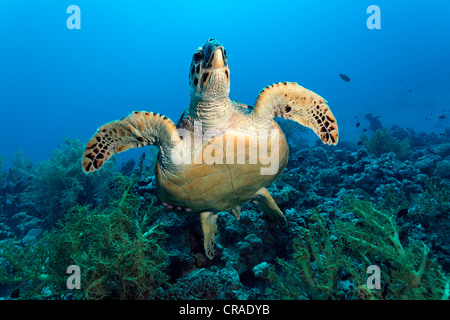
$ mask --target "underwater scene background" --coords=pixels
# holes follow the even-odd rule
[[[4,0],[0,2],[0,137],[0,299],[313,299],[449,299],[450,246],[450,76],[450,2],[433,0],[425,3],[406,1],[168,1],[20,1]],[[324,146],[311,130],[285,120],[279,120],[290,146],[289,161],[282,175],[267,188],[287,218],[287,228],[278,226],[251,202],[243,205],[239,222],[230,212],[219,212],[215,259],[205,257],[199,216],[171,212],[158,201],[154,174],[157,152],[155,146],[130,150],[114,157],[100,171],[87,175],[81,170],[81,157],[86,144],[100,125],[125,116],[138,109],[161,113],[176,122],[189,104],[188,73],[193,52],[213,36],[226,47],[231,73],[231,98],[253,106],[260,90],[270,83],[294,81],[326,98],[339,124],[340,141],[337,146]],[[68,266],[79,266],[80,289],[70,288]],[[379,272],[379,287],[373,289],[369,280],[374,265]],[[80,8],[79,20],[72,20],[71,4]],[[368,11],[370,5],[377,5],[381,15]]]

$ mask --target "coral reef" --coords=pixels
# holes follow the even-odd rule
[[[65,139],[48,160],[35,164],[18,150],[10,168],[0,171],[0,297],[13,299],[449,299],[450,248],[448,241],[450,234],[450,169],[450,133],[442,135],[419,133],[395,125],[391,130],[378,128],[371,136],[363,135],[361,145],[342,140],[337,147],[306,143],[297,127],[287,128],[290,147],[289,163],[281,176],[267,188],[285,214],[288,224],[285,228],[278,226],[251,202],[242,206],[239,221],[229,212],[218,212],[218,231],[215,257],[211,261],[204,254],[199,216],[186,213],[175,213],[159,205],[153,173],[156,157],[155,149],[147,148],[140,158],[113,162],[94,175],[86,175],[81,171],[80,156],[83,144],[77,139]],[[81,272],[81,290],[68,290],[66,269],[70,265],[79,265]],[[367,287],[367,267],[377,265],[381,273],[381,290]]]
[[[409,242],[407,248],[402,244],[394,217],[376,209],[368,202],[359,200],[353,196],[347,195],[344,200],[344,212],[350,212],[356,216],[349,221],[344,219],[335,221],[335,229],[327,227],[325,215],[316,211],[311,215],[308,228],[299,233],[293,244],[294,253],[292,262],[277,258],[276,262],[281,270],[277,273],[275,265],[271,266],[266,277],[273,285],[266,290],[274,297],[280,299],[441,299],[447,297],[449,279],[435,261],[429,257],[430,249],[421,241]],[[381,266],[381,275],[383,290],[371,290],[367,287],[363,269],[374,265]],[[339,289],[347,286],[346,290]]]
[[[54,229],[48,232],[36,243],[19,248],[14,242],[3,243],[0,247],[4,260],[1,265],[0,274],[0,283],[17,283],[16,292],[20,292],[20,298],[50,299],[55,298],[101,299],[105,298],[136,299],[148,299],[157,297],[156,289],[162,287],[167,283],[168,277],[165,271],[167,265],[168,257],[163,245],[166,235],[163,222],[156,219],[161,208],[154,203],[155,197],[151,197],[149,206],[140,202],[139,197],[130,191],[134,183],[130,178],[117,174],[114,179],[122,196],[113,200],[112,209],[91,208],[87,205],[76,205],[69,209],[63,220],[58,223]],[[83,290],[69,290],[66,285],[66,268],[71,265],[77,265],[81,271],[81,286]]]
[[[394,216],[383,212],[373,207],[371,203],[357,199],[353,196],[346,196],[344,204],[345,210],[353,212],[356,217],[350,221],[337,223],[337,228],[353,254],[360,255],[361,260],[368,265],[378,265],[381,269],[381,277],[384,287],[382,291],[372,291],[373,298],[388,299],[440,299],[444,296],[447,279],[439,265],[429,257],[430,248],[422,241],[409,240],[407,247],[402,243],[397,225]]]
[[[108,203],[110,194],[106,184],[111,178],[111,170],[107,170],[87,176],[80,169],[79,153],[84,149],[84,144],[78,139],[65,138],[62,145],[55,149],[51,157],[36,166],[31,160],[26,158],[22,151],[17,152],[12,162],[13,166],[6,176],[6,194],[7,200],[5,211],[10,217],[19,212],[19,208],[28,215],[44,220],[44,227],[48,227],[54,224],[63,216],[65,211],[77,204],[91,204],[96,205],[103,201]],[[111,169],[114,165],[114,161],[107,166]]]
[[[401,141],[396,138],[385,129],[382,128],[377,130],[374,134],[368,137],[365,133],[361,135],[361,141],[366,147],[369,152],[377,157],[379,157],[386,153],[392,152],[396,154],[399,159],[406,159],[410,152],[410,142],[408,137],[404,137]]]
[[[340,239],[331,236],[330,232],[327,228],[324,217],[316,210],[311,216],[307,229],[303,228],[298,234],[293,243],[294,254],[293,255],[293,262],[288,262],[280,258],[276,259],[277,264],[281,267],[283,272],[281,276],[277,273],[274,264],[270,268],[267,277],[268,280],[273,283],[273,286],[268,288],[268,292],[276,298],[281,299],[330,299],[337,296],[337,286],[338,274],[343,267],[349,264],[348,260],[342,253],[342,244]]]

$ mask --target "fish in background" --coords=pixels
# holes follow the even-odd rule
[[[347,75],[343,74],[339,74],[339,75],[343,81],[344,79],[345,82],[349,82],[350,80],[350,79]]]

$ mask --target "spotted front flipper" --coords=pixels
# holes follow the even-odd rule
[[[260,209],[275,221],[282,226],[286,226],[287,222],[284,215],[277,205],[267,189],[262,187],[254,196],[252,199],[257,204]]]
[[[150,112],[136,111],[128,116],[120,120],[110,122],[100,127],[88,143],[85,149],[82,160],[82,168],[86,173],[95,171],[101,168],[102,165],[115,154],[125,151],[131,148],[142,147],[148,145],[156,145],[168,152],[168,150],[181,140],[173,122],[165,116]]]
[[[264,121],[272,118],[276,116],[295,121],[313,130],[321,139],[325,144],[334,145],[338,143],[338,128],[336,120],[326,103],[326,100],[313,92],[306,89],[300,86],[296,83],[288,82],[282,82],[265,87],[260,93],[255,104],[252,116],[258,122]]]
[[[217,214],[209,212],[202,212],[200,215],[201,221],[204,240],[204,247],[205,253],[208,258],[213,259],[214,255],[215,242],[215,238],[217,233]]]

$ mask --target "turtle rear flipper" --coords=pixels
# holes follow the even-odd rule
[[[215,238],[217,233],[217,214],[210,212],[201,212],[200,217],[202,227],[204,242],[204,248],[206,256],[210,259],[213,259],[214,255],[215,242]]]
[[[181,140],[173,122],[168,118],[162,115],[156,113],[141,111],[135,111],[128,116],[120,120],[110,122],[100,127],[88,143],[85,149],[82,160],[82,168],[87,173],[100,169],[103,164],[115,154],[125,151],[131,148],[142,147],[148,145],[155,145],[166,150],[173,147]]]
[[[261,210],[280,225],[284,227],[288,225],[284,215],[266,188],[261,188],[252,198],[256,203]]]
[[[328,106],[325,99],[313,92],[292,82],[281,82],[265,87],[260,93],[255,104],[252,115],[258,123],[270,120],[276,116],[295,121],[313,130],[321,139],[325,144],[334,145],[338,143],[338,128],[336,120]]]

